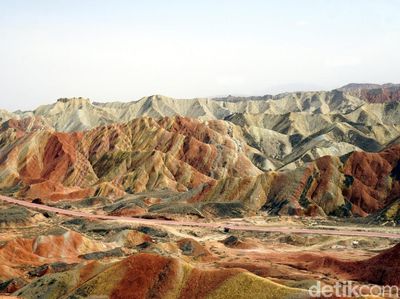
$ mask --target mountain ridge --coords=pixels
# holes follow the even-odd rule
[[[246,98],[232,97],[213,99],[175,99],[158,95],[143,98],[136,102],[93,103],[87,98],[62,98],[51,104],[41,106],[30,112],[24,112],[3,120],[0,129],[0,162],[1,192],[30,200],[37,198],[48,201],[73,200],[94,196],[104,196],[116,199],[137,193],[166,191],[168,195],[155,205],[138,209],[141,213],[189,210],[196,206],[199,211],[221,202],[226,205],[231,203],[247,214],[262,210],[275,214],[316,215],[356,215],[365,217],[388,208],[395,199],[393,194],[397,194],[397,182],[390,177],[396,166],[396,161],[385,162],[388,151],[398,156],[397,148],[400,141],[400,100],[373,104],[348,91],[334,90],[328,91],[284,93],[278,95]],[[369,176],[376,176],[376,180],[369,181],[357,180],[359,171],[348,166],[353,157]],[[376,183],[382,176],[389,180],[380,192],[373,192]],[[346,183],[350,176],[361,193],[352,190]],[[376,86],[362,85],[363,90],[375,90]],[[180,198],[172,206],[168,198]],[[347,88],[359,89],[359,85],[350,84]],[[358,161],[359,154],[370,162]],[[397,86],[387,84],[383,88]],[[11,115],[2,112],[6,118]]]

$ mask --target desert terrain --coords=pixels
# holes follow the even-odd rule
[[[272,96],[176,99],[157,95],[130,102],[96,103],[84,98],[64,98],[31,111],[0,111],[0,291],[6,297],[29,298],[311,298],[309,290],[318,283],[329,286],[348,280],[367,294],[377,286],[400,286],[400,117],[400,86],[395,84],[350,84],[334,90],[287,93]]]

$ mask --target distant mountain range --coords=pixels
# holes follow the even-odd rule
[[[11,118],[21,119],[25,117],[38,116],[43,118],[58,131],[73,131],[89,129],[109,123],[129,121],[134,118],[145,116],[156,118],[178,115],[206,120],[215,119],[224,119],[236,113],[247,114],[260,114],[281,115],[291,112],[299,113],[300,112],[316,114],[346,114],[366,105],[365,109],[369,109],[368,103],[387,103],[400,101],[400,84],[360,84],[352,83],[331,91],[299,92],[283,93],[275,96],[270,95],[247,97],[237,97],[233,96],[214,98],[175,99],[159,95],[155,95],[143,98],[138,101],[128,102],[116,102],[102,103],[92,102],[88,99],[82,98],[60,98],[53,104],[41,106],[32,111],[22,111],[10,112],[0,109],[0,121],[5,121]]]
[[[340,90],[359,97],[363,100],[370,103],[380,103],[391,102],[400,100],[400,84],[395,84],[389,83],[381,85],[375,84],[357,84],[353,83],[344,86],[338,89]]]

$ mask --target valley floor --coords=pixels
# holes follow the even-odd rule
[[[104,215],[89,209],[63,209],[21,201],[1,196],[0,215],[0,292],[22,298],[85,298],[91,296],[100,296],[114,298],[145,298],[156,294],[162,298],[298,298],[309,298],[308,289],[320,282],[324,285],[333,285],[340,281],[354,281],[356,286],[400,285],[399,272],[400,250],[399,246],[400,234],[396,227],[378,226],[330,218],[284,217],[269,217],[264,215],[226,220],[209,221],[182,216],[169,219],[145,219]]]

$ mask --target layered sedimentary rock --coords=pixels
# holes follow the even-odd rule
[[[75,218],[54,214],[55,209],[35,210],[2,204],[0,209],[0,293],[25,298],[154,298],[309,298],[308,290],[317,280],[329,285],[344,280],[352,280],[358,285],[370,284],[399,286],[399,245],[393,246],[398,240],[378,239],[376,235],[393,237],[396,231],[388,226],[370,232],[356,223],[400,224],[400,105],[397,85],[350,85],[334,91],[287,93],[275,96],[177,100],[161,96],[153,96],[129,103],[93,103],[84,98],[60,99],[54,104],[39,107],[33,111],[9,113],[0,110],[0,193],[22,199],[65,209],[84,211],[87,218]],[[95,220],[91,212],[106,220],[105,215],[144,218],[152,220],[115,221]],[[157,226],[159,219],[181,221],[188,226]],[[319,224],[337,231],[331,237],[315,233]],[[306,235],[292,235],[286,227],[302,228]],[[265,217],[268,215],[294,215],[323,217]],[[280,228],[275,232],[256,228],[270,225]],[[336,217],[351,217],[352,223],[344,222]],[[196,223],[218,221],[213,225]],[[359,234],[355,230],[366,230]]]
[[[248,177],[236,179],[228,178],[219,181],[204,188],[193,200],[200,201],[211,201],[217,198],[223,201],[244,201],[249,207],[267,210],[274,214],[321,215],[347,216],[354,215],[365,216],[377,212],[394,203],[400,196],[398,172],[398,165],[400,157],[400,147],[396,146],[378,153],[355,152],[346,156],[340,157],[325,156],[294,170],[289,170],[274,172],[268,172],[255,177]]]
[[[250,214],[261,209],[273,214],[360,216],[376,215],[377,219],[395,221],[400,217],[398,211],[399,190],[398,175],[400,128],[400,103],[395,96],[398,84],[370,85],[350,84],[334,91],[284,93],[276,96],[248,97],[232,97],[208,99],[186,99],[178,100],[161,96],[152,96],[130,103],[93,103],[84,98],[60,99],[54,104],[46,105],[29,112],[1,113],[4,117],[0,129],[0,188],[2,193],[32,200],[36,199],[56,201],[105,196],[114,200],[132,194],[164,191],[159,195],[148,195],[146,201],[123,199],[127,205],[112,209],[105,207],[105,212],[117,215],[139,215],[149,213],[187,212],[202,216],[224,214],[224,208],[229,204],[226,214],[234,215],[239,209]],[[386,95],[391,92],[387,99],[371,99],[366,96],[377,90]]]
[[[301,163],[292,162],[291,167],[287,165],[279,170],[266,171],[264,166],[272,161],[249,140],[243,127],[221,120],[201,121],[177,116],[156,120],[148,117],[138,118],[126,123],[101,126],[88,131],[67,133],[53,131],[38,119],[11,120],[3,124],[0,134],[0,139],[4,141],[0,150],[1,192],[29,199],[57,200],[80,199],[92,196],[108,196],[112,198],[119,198],[129,193],[148,192],[167,190],[181,195],[171,202],[165,196],[140,206],[129,203],[131,208],[119,208],[110,213],[121,215],[138,215],[152,211],[187,211],[189,205],[219,215],[218,207],[209,203],[238,204],[243,211],[251,213],[261,209],[273,214],[306,215],[367,216],[392,207],[400,195],[398,168],[400,156],[399,146],[393,145],[377,153],[356,151],[343,156],[326,156]]]
[[[263,170],[274,169],[285,166],[292,168],[325,155],[342,155],[355,150],[377,151],[396,141],[400,135],[399,120],[400,110],[398,101],[384,101],[380,103],[369,101],[361,96],[362,91],[371,91],[370,86],[350,87],[329,91],[284,93],[276,96],[248,97],[232,97],[208,99],[175,99],[157,95],[144,98],[134,102],[95,103],[83,98],[59,99],[56,103],[39,107],[32,111],[9,113],[4,112],[4,121],[10,118],[21,119],[28,117],[42,118],[43,121],[57,131],[68,132],[85,130],[108,124],[127,122],[136,118],[148,116],[157,121],[162,118],[179,115],[200,120],[226,120],[237,125],[247,143],[261,152],[258,164]],[[398,85],[385,85],[381,88],[398,88]]]
[[[225,123],[214,124],[218,131],[201,122],[177,117],[173,119],[164,118],[158,122],[150,118],[140,118],[124,124],[115,124],[94,129],[86,132],[64,133],[41,129],[23,134],[16,129],[6,127],[0,134],[7,140],[1,150],[1,188],[8,189],[18,186],[20,196],[55,199],[68,198],[81,198],[91,195],[107,195],[108,192],[120,195],[127,191],[138,192],[164,188],[179,191],[185,191],[227,176],[237,177],[242,176],[253,176],[262,173],[248,158],[252,149],[244,143],[239,143],[228,135],[221,134],[218,130],[228,130]]]

